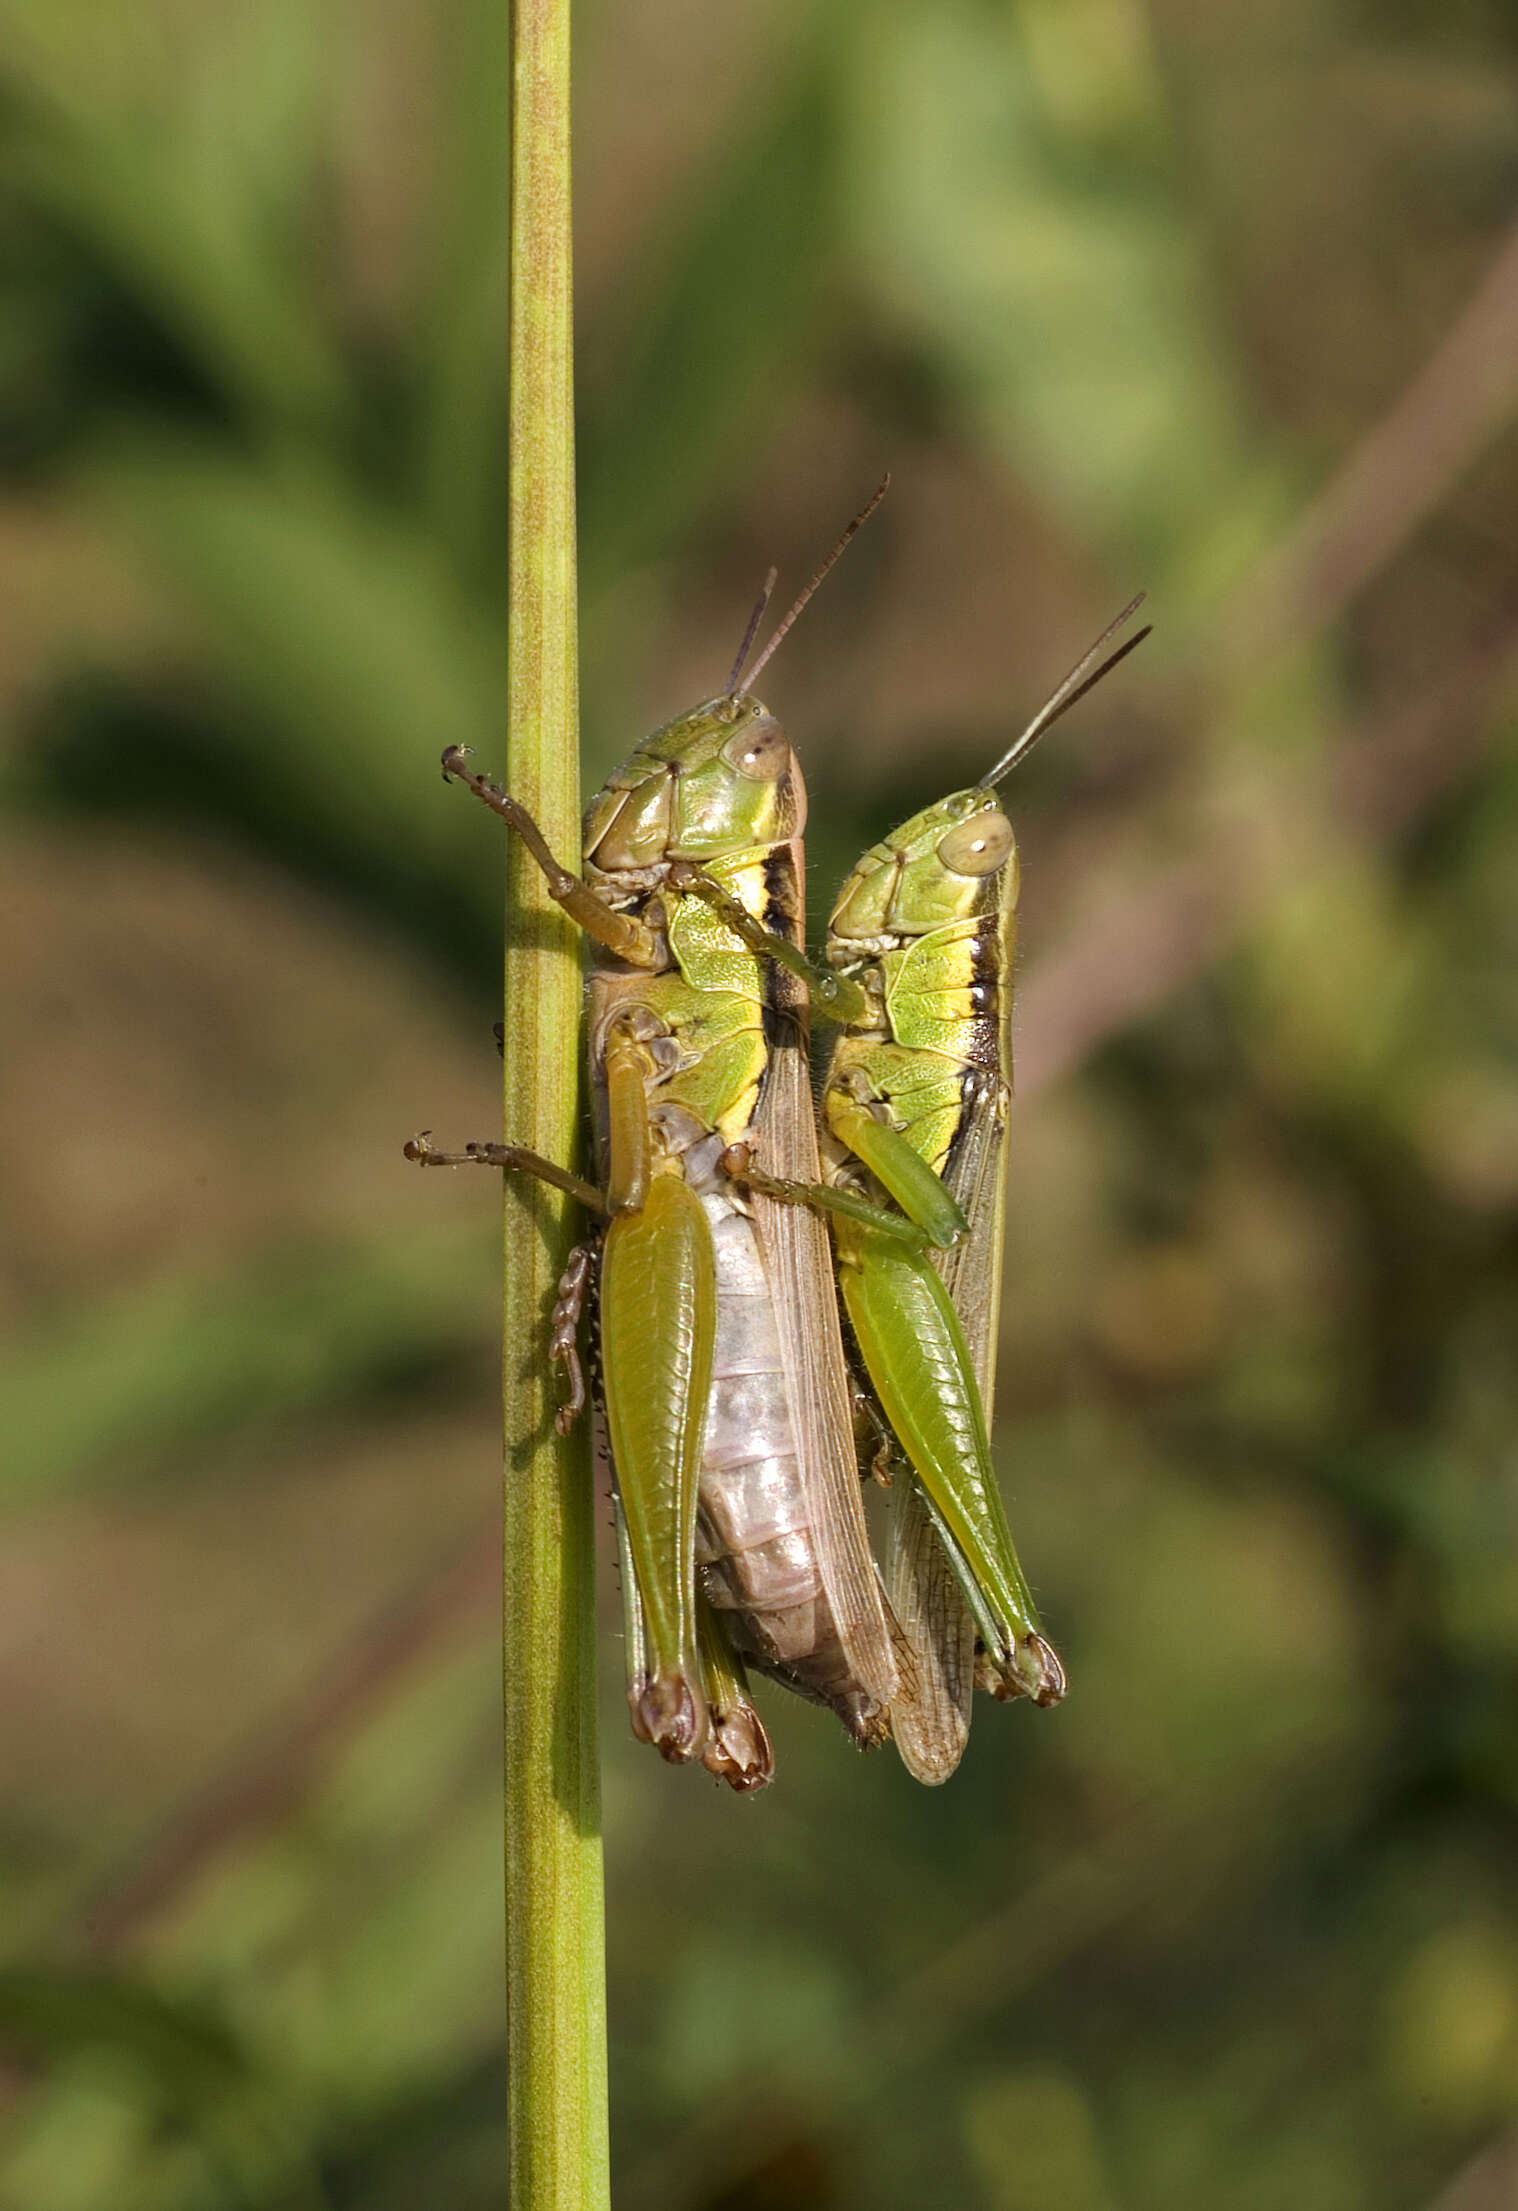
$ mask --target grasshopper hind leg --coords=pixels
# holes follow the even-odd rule
[[[558,1434],[567,1436],[587,1404],[584,1370],[580,1354],[579,1337],[599,1253],[599,1241],[577,1244],[571,1252],[559,1282],[551,1319],[549,1356],[551,1363],[561,1368],[566,1378],[566,1395],[554,1418]]]
[[[708,1771],[721,1778],[737,1793],[750,1794],[767,1785],[774,1777],[774,1758],[769,1738],[751,1698],[742,1662],[729,1642],[720,1617],[703,1593],[697,1592],[698,1649],[712,1730],[701,1760]]]

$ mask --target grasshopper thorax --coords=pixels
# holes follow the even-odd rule
[[[609,779],[589,805],[584,820],[583,852],[588,866],[604,876],[646,870],[676,859],[708,860],[785,842],[802,833],[807,797],[801,769],[780,722],[756,698],[739,691],[709,699],[654,732]]]
[[[1011,824],[994,791],[978,787],[953,794],[921,812],[868,852],[843,885],[829,921],[829,937],[844,944],[928,933],[959,921],[1008,914],[1016,907],[1019,879],[1017,847]]]

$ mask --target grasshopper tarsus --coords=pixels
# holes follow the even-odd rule
[[[719,1159],[720,1171],[746,1193],[757,1193],[779,1203],[811,1208],[817,1194],[815,1186],[773,1176],[754,1165],[752,1148],[747,1142],[739,1142],[725,1148]]]
[[[536,824],[523,806],[498,782],[485,772],[467,766],[473,748],[455,743],[446,748],[442,756],[442,771],[445,782],[458,777],[481,802],[501,816],[523,839],[550,880],[558,879],[578,884],[580,879],[569,874],[552,855]]]
[[[517,1164],[517,1160],[496,1156],[514,1152],[516,1147],[472,1141],[460,1152],[445,1151],[431,1144],[431,1130],[423,1130],[405,1143],[402,1155],[408,1160],[423,1166],[450,1167],[466,1164],[504,1166]]]
[[[1008,1653],[993,1657],[978,1640],[976,1648],[975,1685],[1002,1704],[1026,1699],[1042,1710],[1051,1708],[1064,1700],[1068,1685],[1064,1665],[1050,1641],[1036,1630],[1018,1637]]]
[[[858,1751],[868,1752],[882,1747],[892,1736],[891,1710],[885,1706],[859,1702],[852,1711],[844,1716],[845,1726]]]
[[[507,1163],[490,1154],[509,1151],[511,1147],[470,1142],[462,1152],[445,1151],[431,1144],[431,1130],[423,1130],[405,1143],[402,1155],[408,1160],[423,1166],[454,1167],[464,1164],[500,1165]]]
[[[774,1777],[773,1762],[767,1771],[731,1771],[724,1769],[721,1776],[735,1793],[744,1794],[754,1793],[770,1784]]]
[[[475,1164],[507,1172],[524,1173],[564,1192],[594,1216],[607,1210],[601,1193],[581,1179],[521,1145],[494,1141],[470,1141],[462,1151],[443,1151],[430,1142],[431,1131],[423,1131],[403,1145],[403,1156],[414,1163],[436,1167]]]
[[[770,1740],[756,1712],[752,1708],[714,1719],[711,1739],[702,1761],[710,1773],[726,1782],[735,1793],[753,1794],[774,1780],[775,1764]]]
[[[578,1244],[570,1253],[558,1285],[558,1294],[551,1318],[550,1361],[564,1370],[569,1392],[555,1414],[555,1429],[560,1436],[568,1436],[587,1403],[587,1393],[577,1337],[585,1306],[596,1253],[595,1244]]]
[[[640,1739],[651,1743],[668,1762],[684,1764],[702,1756],[708,1745],[710,1730],[706,1702],[699,1689],[682,1672],[667,1670],[648,1677],[630,1698],[633,1731]]]
[[[1036,1633],[1028,1639],[1039,1665],[1042,1678],[1041,1685],[1034,1693],[1033,1702],[1041,1708],[1049,1708],[1063,1700],[1067,1689],[1067,1679],[1063,1664],[1053,1646],[1040,1634]]]
[[[895,1441],[889,1425],[880,1409],[866,1390],[855,1386],[852,1393],[854,1429],[861,1460],[861,1479],[888,1489],[893,1487],[892,1465],[895,1452]]]

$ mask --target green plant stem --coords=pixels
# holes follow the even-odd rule
[[[503,1632],[510,2195],[511,2211],[601,2211],[608,2203],[603,1904],[596,1735],[592,1494],[582,1429],[568,1444],[555,1436],[544,1328],[569,1240],[565,1201],[539,1185],[507,1177],[504,1234],[505,1599]],[[511,784],[559,855],[575,856],[579,833],[572,351],[568,0],[515,0],[512,16],[512,287],[510,333],[510,579],[508,700]],[[571,1160],[578,1128],[579,942],[516,838],[509,841],[505,983],[505,1126],[512,1137],[554,1159]]]

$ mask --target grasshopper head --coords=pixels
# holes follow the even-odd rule
[[[748,658],[775,584],[776,570],[770,569],[724,690],[653,733],[609,780],[590,805],[584,820],[583,854],[587,865],[603,875],[640,874],[670,860],[710,860],[762,849],[800,836],[806,821],[806,793],[802,771],[779,723],[745,686],[757,678],[859,528],[884,497],[889,476],[844,531],[828,557],[812,575],[753,663]]]
[[[829,920],[829,937],[846,942],[890,936],[917,936],[960,920],[995,916],[1015,909],[1019,885],[1018,853],[1011,824],[993,789],[979,787],[956,793],[921,812],[868,853],[845,882]]]
[[[916,816],[867,855],[844,886],[829,922],[830,956],[849,957],[848,946],[870,938],[921,935],[953,922],[999,916],[1004,924],[1015,911],[1019,892],[1019,866],[1014,834],[994,789],[1048,729],[1150,633],[1145,627],[1097,664],[1110,638],[1128,621],[1144,598],[1141,592],[1102,633],[977,786],[953,795]]]
[[[753,696],[738,691],[710,699],[653,733],[612,776],[586,809],[583,847],[586,861],[604,875],[646,869],[674,859],[705,860],[786,841],[802,832],[806,813],[806,793],[801,768],[780,724]]]
[[[749,656],[777,578],[771,567],[724,690],[652,734],[609,780],[584,815],[583,855],[587,865],[604,876],[641,875],[671,860],[712,860],[759,850],[797,838],[806,824],[806,791],[801,769],[779,723],[745,686],[755,681],[859,528],[884,497],[889,476],[844,531],[828,557],[813,574],[752,664]]]

